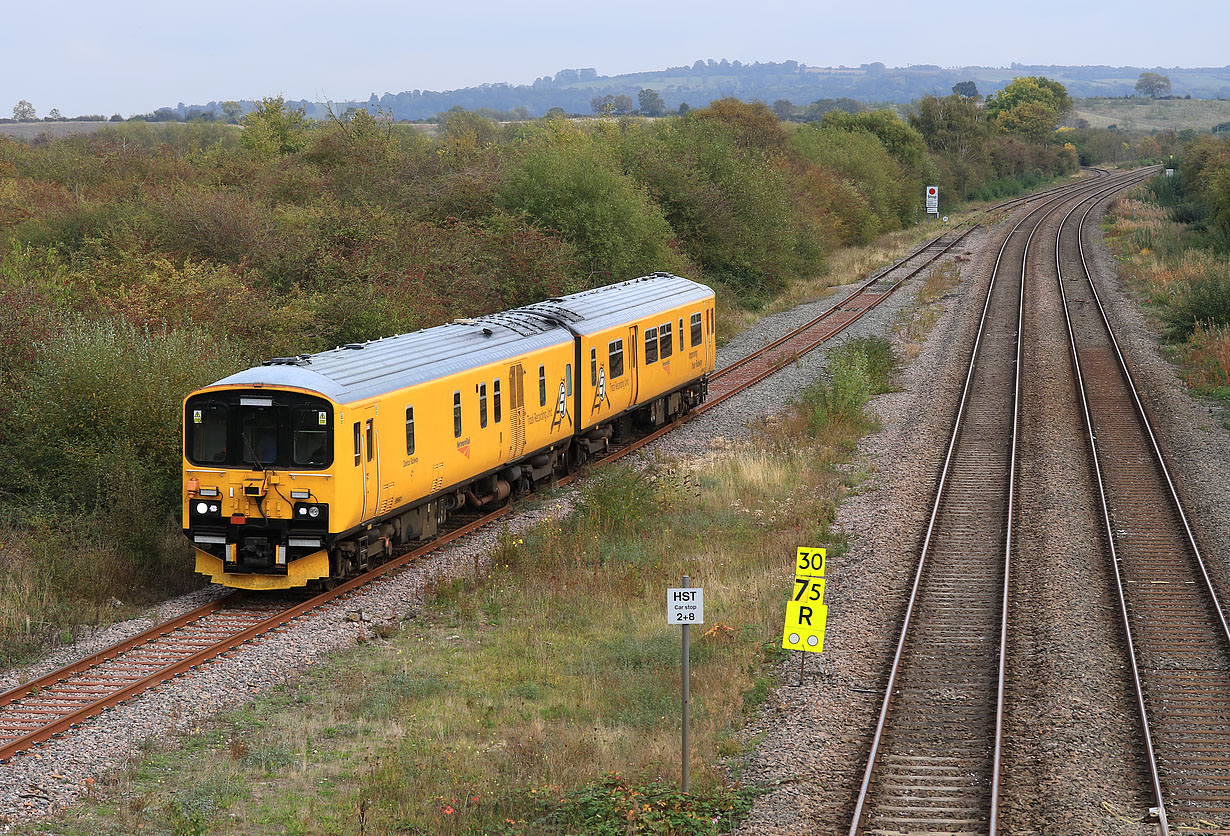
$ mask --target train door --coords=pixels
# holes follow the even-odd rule
[[[509,461],[515,461],[523,455],[526,441],[526,411],[524,399],[524,380],[525,372],[523,366],[519,363],[509,367],[508,404],[508,409],[510,433],[510,440]]]
[[[366,520],[377,513],[380,501],[380,482],[378,444],[378,434],[374,423],[377,412],[376,404],[358,410],[356,425],[356,452],[362,472],[363,494],[362,520]]]
[[[638,337],[639,330],[637,325],[631,325],[629,328],[628,347],[625,353],[625,362],[631,376],[631,399],[629,406],[635,405],[639,399],[639,357],[640,351]]]

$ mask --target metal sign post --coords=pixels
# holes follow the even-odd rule
[[[690,587],[690,576],[683,575],[681,588],[667,589],[667,624],[680,624],[682,629],[681,680],[682,721],[681,788],[683,793],[689,793],[690,705],[690,642],[689,627],[693,624],[703,624],[703,589]]]

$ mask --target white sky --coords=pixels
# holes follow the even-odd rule
[[[40,117],[53,107],[67,115],[147,112],[161,106],[282,94],[292,99],[365,99],[369,94],[418,89],[444,90],[490,82],[526,83],[566,67],[592,67],[606,75],[694,63],[695,59],[794,60],[817,66],[866,63],[1006,66],[1010,63],[1158,66],[1222,66],[1230,64],[1230,3],[1225,0],[1175,0],[1162,4],[1140,0],[1036,0],[1024,4],[987,0],[841,0],[764,0],[737,3],[724,0],[627,0],[590,4],[583,0],[428,2],[378,0],[275,2],[259,0],[105,0],[6,0],[0,16],[0,113],[5,116],[20,98],[33,102]]]

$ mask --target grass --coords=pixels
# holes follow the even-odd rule
[[[1209,397],[1222,406],[1222,422],[1230,427],[1230,258],[1209,246],[1203,235],[1188,226],[1193,209],[1161,181],[1153,181],[1112,204],[1104,229],[1127,284],[1143,302],[1146,313],[1161,331],[1182,379],[1195,392]]]
[[[154,745],[80,806],[18,829],[18,833],[105,836],[124,833],[532,834],[709,834],[729,831],[763,788],[738,783],[744,719],[768,699],[795,545],[828,545],[836,583],[844,541],[831,528],[847,479],[837,468],[872,421],[863,413],[867,398],[886,388],[896,362],[886,341],[856,340],[833,355],[827,380],[810,389],[795,409],[731,451],[689,463],[663,461],[642,471],[618,465],[595,472],[580,490],[574,513],[498,539],[489,569],[440,584],[417,617],[305,674],[303,678],[172,743]],[[706,625],[693,630],[692,794],[679,794],[679,633],[665,624],[662,592],[685,572],[707,590]]]
[[[1070,123],[1077,119],[1085,119],[1092,128],[1103,128],[1115,125],[1122,129],[1147,131],[1192,129],[1207,130],[1218,124],[1230,121],[1230,101],[1202,99],[1153,100],[1144,98],[1088,98],[1077,100],[1067,121]]]
[[[719,292],[717,296],[717,335],[719,345],[767,316],[824,298],[833,288],[864,281],[877,270],[897,261],[923,242],[935,237],[941,232],[934,223],[921,225],[884,234],[868,245],[841,247],[829,255],[826,263],[816,275],[791,280],[781,294],[759,308],[740,304],[737,294]],[[949,225],[954,225],[961,219],[952,215]]]
[[[916,305],[903,310],[896,327],[904,342],[903,353],[906,359],[913,359],[921,350],[923,341],[933,328],[941,312],[936,303],[960,282],[960,267],[956,262],[946,261],[930,270],[916,293]]]

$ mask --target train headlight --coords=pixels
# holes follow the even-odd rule
[[[320,514],[320,510],[318,506],[313,505],[308,508],[308,515],[312,518],[317,518]]]
[[[196,510],[198,514],[206,514],[209,509],[207,503],[203,502],[198,502],[196,506]]]
[[[305,507],[300,507],[298,510],[299,515],[302,516],[306,516],[307,514],[307,508]]]

